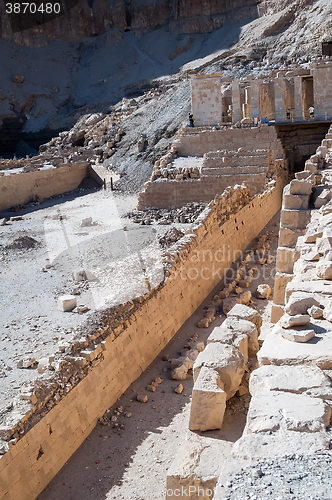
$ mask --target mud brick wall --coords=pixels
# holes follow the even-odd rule
[[[65,165],[52,169],[36,170],[29,172],[0,176],[0,211],[10,208],[18,204],[23,205],[32,201],[36,200],[36,197],[42,199],[67,192],[78,187],[83,178],[88,176],[88,162],[84,162]]]

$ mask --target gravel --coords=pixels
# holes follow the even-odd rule
[[[316,500],[331,499],[332,459],[332,451],[328,451],[317,454],[289,455],[278,458],[266,460],[262,460],[255,464],[242,469],[231,477],[222,487],[219,483],[219,488],[224,491],[224,496],[218,496],[229,500],[262,500],[266,499],[281,500]]]

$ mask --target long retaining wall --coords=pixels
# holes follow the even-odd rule
[[[209,205],[197,220],[190,233],[185,236],[169,249],[168,258],[172,264],[168,268],[164,282],[141,299],[141,303],[128,318],[119,325],[116,330],[111,327],[112,320],[104,319],[103,342],[87,355],[90,365],[83,379],[49,411],[41,412],[42,418],[16,442],[0,459],[0,495],[2,500],[33,500],[45,487],[89,434],[103,414],[155,358],[185,321],[196,309],[217,284],[239,252],[244,250],[250,242],[263,228],[281,206],[281,181],[277,180],[276,184],[260,195],[256,196],[235,213],[227,215],[227,203],[233,201],[235,206],[247,189],[239,186],[231,188]],[[0,428],[0,438],[5,435],[4,430]],[[7,440],[11,437],[8,431]]]
[[[16,205],[23,205],[28,203],[37,199],[44,199],[67,192],[78,187],[83,178],[89,176],[89,162],[67,164],[54,168],[16,173],[8,170],[7,175],[0,176],[0,211],[10,208]]]

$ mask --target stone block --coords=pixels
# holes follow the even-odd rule
[[[236,392],[241,383],[244,372],[245,365],[243,356],[238,349],[232,346],[216,342],[208,344],[204,351],[200,353],[195,362],[193,372],[194,381],[196,381],[200,371],[203,366],[216,370],[219,374],[221,382],[224,384],[224,389],[227,395],[227,399],[231,398]]]
[[[265,434],[250,434],[239,439],[234,445],[232,452],[233,458],[244,460],[256,460],[277,457],[282,457],[286,455],[293,455],[294,453],[303,454],[315,453],[330,449],[329,446],[326,432],[309,432],[287,431],[289,432],[280,431],[269,435]]]
[[[290,247],[294,248],[296,246],[297,240],[299,237],[303,235],[305,230],[303,229],[292,229],[281,227],[280,226],[278,245],[281,247]]]
[[[314,203],[315,208],[318,209],[322,207],[324,205],[328,203],[331,199],[332,194],[330,189],[323,189],[321,193],[319,194]]]
[[[303,171],[295,173],[295,178],[300,181],[305,180],[311,175],[311,172],[307,171]]]
[[[291,296],[295,292],[300,292],[312,297],[314,294],[316,299],[312,305],[319,305],[318,300],[321,300],[317,297],[321,296],[323,297],[332,295],[332,283],[328,280],[315,280],[311,279],[310,281],[295,281],[293,280],[287,284],[286,288],[285,297],[287,302]]]
[[[186,439],[180,446],[170,467],[167,472],[166,489],[166,500],[176,500],[183,490],[190,500],[211,500],[222,468],[224,463],[229,457],[233,443],[222,439],[217,439],[208,437],[191,432],[188,432]]]
[[[62,311],[67,312],[69,312],[73,310],[77,305],[77,300],[76,296],[72,295],[63,295],[58,298],[57,303],[57,308]]]
[[[308,366],[282,366],[266,365],[260,367],[253,372],[250,377],[249,385],[250,395],[255,396],[257,392],[268,391],[282,391],[294,393],[302,393],[312,388],[324,387],[329,388],[331,384],[329,379],[320,368]]]
[[[295,326],[302,326],[308,324],[310,321],[310,316],[307,314],[300,314],[291,316],[286,313],[282,317],[279,321],[280,326],[287,329]]]
[[[287,210],[285,209],[281,211],[281,226],[286,228],[293,229],[305,229],[309,222],[310,222],[311,212],[310,210]]]
[[[276,271],[280,273],[292,274],[293,270],[294,261],[295,249],[286,247],[278,247],[277,252],[277,254]]]
[[[259,334],[262,323],[262,319],[261,316],[258,311],[245,305],[239,304],[237,304],[231,309],[227,315],[229,317],[236,317],[244,320],[249,321],[255,324],[258,331]]]
[[[282,305],[277,304],[273,304],[272,306],[271,313],[271,323],[277,323],[284,313],[284,309]]]
[[[303,238],[304,243],[308,244],[309,243],[316,243],[316,239],[322,237],[323,233],[323,231],[322,230],[318,230],[314,231],[310,230],[309,231],[308,230],[304,236],[304,240]]]
[[[257,392],[251,400],[246,424],[243,435],[254,433],[267,432],[274,432],[278,430],[302,432],[324,432],[330,421],[331,413],[331,408],[319,398],[312,398],[304,394],[296,394],[279,391],[268,391],[266,392]]]
[[[295,195],[310,195],[312,191],[312,184],[308,182],[297,180],[299,179],[293,179],[290,183],[289,187],[290,189],[289,190],[290,194]]]
[[[287,340],[292,342],[305,343],[314,338],[315,336],[315,332],[313,329],[309,329],[301,330],[300,329],[296,330],[286,329],[288,330],[283,330],[282,334],[283,338]]]
[[[308,293],[298,292],[294,292],[290,297],[285,307],[285,312],[290,315],[293,316],[301,314],[307,314],[307,310],[311,307],[315,305],[315,306],[319,306],[319,302],[314,298],[312,294]]]
[[[269,364],[278,365],[315,365],[322,369],[332,369],[332,359],[331,355],[332,345],[332,331],[322,332],[322,329],[312,324],[312,329],[316,330],[316,334],[315,338],[305,343],[290,342],[282,337],[283,330],[277,323],[272,331],[268,333],[260,350],[257,354],[258,361],[260,366]]]
[[[246,334],[240,333],[224,327],[224,323],[223,325],[214,328],[214,329],[210,335],[207,340],[207,344],[215,342],[219,342],[223,344],[232,345],[238,349],[242,354],[246,365],[248,361],[248,337]]]
[[[221,429],[226,407],[226,393],[223,389],[223,385],[220,380],[218,372],[213,369],[210,369],[203,366],[195,383],[192,393],[189,424],[189,429],[193,431],[204,431],[217,429]]]
[[[287,284],[292,280],[293,276],[292,274],[282,273],[277,272],[275,278],[274,287],[274,291],[273,300],[274,304],[283,305],[285,304],[285,292]]]
[[[320,259],[318,263],[316,265],[316,273],[319,278],[328,280],[332,279],[332,261],[325,259]]]
[[[309,194],[302,195],[298,195],[290,194],[290,185],[288,185],[284,188],[283,195],[283,209],[299,210],[304,209],[308,209],[309,199]]]
[[[238,348],[245,358],[245,362],[247,362],[248,354],[253,355],[259,350],[258,337],[259,334],[256,326],[253,322],[241,319],[234,316],[228,316],[222,325],[214,329],[208,339],[208,343],[213,342],[218,342],[226,343],[230,345],[233,345]],[[243,341],[243,337],[247,338],[247,342]]]

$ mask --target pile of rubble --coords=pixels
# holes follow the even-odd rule
[[[159,209],[137,210],[128,213],[125,216],[134,222],[143,225],[149,225],[154,222],[160,224],[183,223],[193,223],[200,214],[205,208],[207,204],[202,202],[191,202],[178,209]]]
[[[151,181],[155,181],[157,180],[161,181],[166,180],[174,180],[181,181],[191,179],[199,179],[201,173],[199,168],[195,167],[175,167],[171,164],[172,165],[166,167],[160,168],[155,166],[151,177]]]

